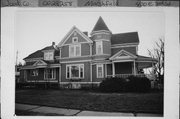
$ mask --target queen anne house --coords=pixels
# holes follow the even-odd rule
[[[152,67],[156,60],[149,57],[138,55],[138,50],[139,40],[138,33],[136,32],[123,33],[113,34],[109,29],[102,18],[100,16],[92,31],[89,37],[88,34],[89,33],[80,31],[76,26],[72,27],[70,31],[63,38],[57,46],[53,41],[51,46],[46,47],[31,54],[25,58],[24,57],[25,63],[21,70],[21,80],[27,82],[51,82],[58,83],[60,87],[71,86],[71,88],[77,88],[83,85],[97,85],[103,80],[108,77],[115,77],[113,76],[126,77],[132,75],[141,76],[140,71],[145,68]]]

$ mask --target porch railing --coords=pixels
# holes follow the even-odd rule
[[[143,77],[151,78],[152,79],[156,77],[154,76],[153,76],[150,74],[115,74],[114,76],[112,75],[107,75],[107,78],[113,77],[124,78],[128,78],[130,76]]]

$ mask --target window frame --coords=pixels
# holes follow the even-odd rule
[[[53,60],[54,60],[54,52],[52,51],[47,51],[49,52],[44,52],[44,60],[48,61]],[[50,54],[52,54],[52,58],[50,60],[49,56],[50,58]],[[46,56],[47,54],[48,58],[46,60]]]
[[[101,41],[96,41],[96,55],[99,55],[103,54],[103,42]],[[99,54],[98,49],[98,45],[101,45],[101,52]]]
[[[77,57],[81,56],[81,44],[72,44],[74,45],[69,45],[69,57]],[[79,53],[80,54],[76,55],[76,51],[77,51],[76,47],[79,47]],[[72,54],[71,52],[71,48],[73,47],[73,51],[74,50]]]
[[[47,80],[47,79],[54,80],[56,79],[56,68],[47,68],[49,69],[45,69],[44,72],[44,79]],[[53,78],[48,78],[49,72],[48,74],[48,70],[49,70],[53,71],[51,73],[51,77]]]
[[[102,64],[97,64],[96,67],[96,72],[97,78],[104,78],[104,65]],[[98,72],[99,74],[98,68],[101,67],[102,69],[102,73],[101,71],[102,75],[102,76],[99,77],[99,76]]]
[[[73,37],[72,39],[72,43],[78,43],[78,37]],[[77,41],[76,42],[73,40],[77,39]]]
[[[39,73],[37,69],[32,69],[31,72],[31,76],[38,76],[39,74]]]
[[[84,64],[68,64],[70,65],[66,65],[66,79],[84,79]],[[78,73],[79,71],[78,77],[72,77],[72,70],[71,72],[72,66],[77,66],[78,68]],[[83,70],[82,69],[83,74],[81,78],[81,67]],[[69,77],[68,78],[68,74],[69,72]],[[68,70],[69,68],[69,71]]]

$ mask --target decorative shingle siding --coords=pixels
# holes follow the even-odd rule
[[[108,41],[103,41],[103,52],[104,54],[108,54],[111,55],[111,49],[110,46],[111,48],[111,43]]]
[[[63,46],[61,49],[61,55],[62,59],[64,57],[69,57],[69,46]]]
[[[87,42],[80,34],[76,32],[78,34],[74,35],[72,32],[72,34],[64,44],[72,44],[72,38],[74,37],[78,37],[78,42]]]
[[[82,44],[81,45],[81,56],[85,56],[90,55],[90,45],[88,43],[84,43]]]
[[[111,48],[111,54],[112,56],[118,52],[123,49],[135,55],[137,54],[136,49],[136,47],[125,47],[121,48]]]

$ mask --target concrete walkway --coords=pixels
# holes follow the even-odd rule
[[[50,107],[42,106],[32,105],[22,104],[16,103],[15,108],[17,109],[15,110],[20,110],[33,112],[42,113],[46,113],[44,114],[48,113],[60,115],[69,116],[121,116],[132,117],[136,116],[151,117],[162,117],[162,115],[158,114],[153,114],[139,113],[135,114],[131,113],[125,113],[117,112],[119,113],[110,112],[106,112],[90,111],[86,111],[71,109],[60,108]]]

